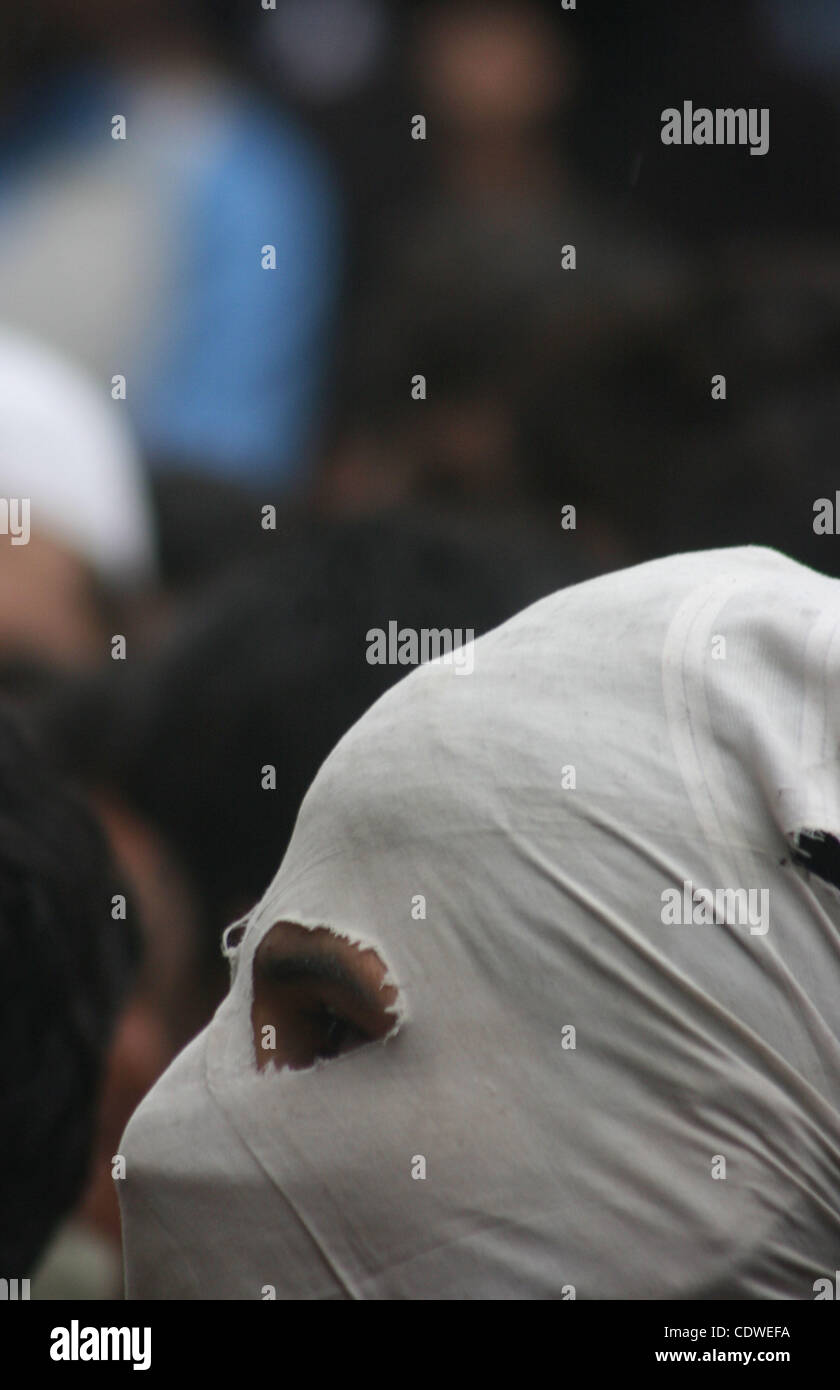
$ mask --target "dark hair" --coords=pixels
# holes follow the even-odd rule
[[[155,467],[166,470],[151,475],[151,492],[155,515],[160,576],[163,587],[172,595],[183,595],[259,553],[272,551],[273,534],[259,527],[260,509],[265,503],[278,504],[271,490],[263,487],[256,491],[235,480],[206,474],[186,468],[182,464],[166,466],[162,460],[155,460]]]
[[[42,1252],[57,1222],[72,1208],[87,1174],[106,1045],[120,998],[137,955],[136,941],[124,923],[112,921],[110,861],[103,837],[91,815],[57,779],[41,752],[6,711],[0,713],[0,977],[4,983],[0,1024],[0,1277],[26,1277]]]

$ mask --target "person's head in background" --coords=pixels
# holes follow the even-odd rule
[[[334,516],[368,515],[409,504],[460,511],[463,515],[546,526],[565,550],[572,535],[593,569],[616,567],[643,556],[653,508],[646,482],[673,438],[683,412],[692,425],[699,410],[684,380],[684,324],[677,309],[666,323],[642,323],[630,312],[615,313],[607,335],[588,295],[557,313],[557,275],[533,259],[524,275],[514,263],[501,264],[454,243],[450,262],[427,275],[425,269],[379,296],[347,354],[335,438],[323,461],[318,490],[319,505]],[[428,400],[408,401],[405,384],[419,361],[427,369]]]
[[[570,40],[559,32],[544,6],[534,3],[516,4],[506,0],[459,0],[455,3],[437,4],[421,11],[415,43],[415,64],[421,107],[444,136],[436,142],[440,155],[439,173],[447,187],[459,197],[492,195],[537,187],[557,175],[556,121],[567,113],[576,93],[577,63]]]
[[[97,680],[98,669],[90,672],[64,671],[33,660],[0,661],[0,703],[30,740],[42,748],[56,774],[86,806],[86,813],[98,821],[110,855],[114,889],[125,901],[111,925],[112,932],[128,931],[137,942],[141,960],[117,1008],[104,1056],[88,1165],[79,1199],[46,1250],[32,1287],[35,1298],[121,1297],[119,1212],[111,1164],[127,1119],[164,1069],[205,1020],[207,1006],[197,987],[198,931],[196,907],[185,873],[164,837],[121,798],[110,777],[113,713],[112,691]]]
[[[837,575],[840,565],[831,534],[822,534],[818,515],[835,504],[833,445],[839,423],[840,343],[836,297],[808,282],[804,266],[789,261],[782,270],[757,260],[720,269],[721,284],[698,278],[689,296],[664,318],[619,324],[609,339],[587,353],[557,325],[544,336],[519,412],[518,436],[527,471],[522,482],[546,516],[554,515],[570,495],[578,501],[580,538],[595,528],[622,547],[626,564],[697,549],[752,544],[773,547],[818,570]],[[727,342],[727,380],[737,380],[737,400],[724,410],[709,386],[720,343]]]
[[[124,403],[110,398],[107,385],[93,383],[73,365],[25,337],[4,329],[0,331],[0,655],[35,657],[63,667],[87,666],[107,659],[112,634],[123,633],[127,601],[152,580],[154,573],[153,527],[141,462],[124,415]]]
[[[139,953],[131,923],[111,920],[113,881],[105,840],[88,812],[62,784],[43,755],[5,711],[0,718],[0,970],[5,990],[0,1022],[0,1261],[6,1278],[28,1277],[57,1225],[76,1201],[87,1175],[108,1042],[117,1012]]]
[[[199,593],[162,651],[124,694],[124,725],[110,762],[119,792],[176,851],[191,876],[203,910],[206,968],[215,1002],[226,987],[226,969],[219,947],[221,931],[255,902],[289,838],[302,795],[329,749],[381,693],[412,669],[406,664],[375,664],[368,659],[372,629],[434,629],[487,631],[524,605],[587,573],[571,534],[565,546],[532,530],[524,534],[431,520],[384,518],[356,522],[296,521],[276,533],[277,554]]]

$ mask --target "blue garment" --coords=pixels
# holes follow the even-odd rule
[[[259,108],[239,112],[216,166],[196,181],[184,203],[176,303],[172,304],[171,351],[151,381],[138,423],[152,456],[194,459],[211,470],[291,484],[301,476],[317,410],[326,349],[325,340],[337,283],[337,208],[326,173],[301,136],[267,121]],[[276,247],[276,270],[262,269],[262,247]]]
[[[173,256],[161,281],[167,288],[150,308],[157,346],[151,360],[138,340],[136,362],[127,362],[130,410],[148,457],[162,465],[183,463],[243,480],[291,487],[305,477],[309,451],[316,432],[327,357],[327,339],[339,282],[340,220],[337,196],[329,169],[301,131],[247,91],[227,86],[214,96],[213,133],[196,141],[187,127],[162,143],[159,172],[152,163]],[[88,70],[40,92],[0,154],[0,209],[15,200],[37,160],[47,153],[89,154],[105,168],[119,168],[120,153],[144,134],[132,114],[132,96],[138,84]],[[127,115],[127,145],[107,138],[113,112]],[[276,247],[276,269],[262,269],[262,248]]]

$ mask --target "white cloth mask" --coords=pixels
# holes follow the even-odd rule
[[[208,1028],[181,1054],[137,1110],[123,1139],[127,1178],[121,1183],[128,1297],[295,1299],[815,1298],[815,1286],[840,1265],[840,903],[832,885],[794,862],[795,853],[830,861],[833,841],[801,833],[840,836],[840,585],[763,548],[679,555],[573,587],[541,601],[477,642],[469,679],[444,661],[423,666],[385,695],[334,749],[309,790],[283,863],[233,952],[233,987]],[[393,1036],[307,1070],[257,1069],[250,1023],[253,953],[277,921],[330,929],[376,950],[399,990],[400,1024]]]

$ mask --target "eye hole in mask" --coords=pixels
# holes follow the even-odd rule
[[[257,1065],[261,1070],[273,1063],[278,1068],[305,1069],[391,1035],[397,1029],[396,988],[386,982],[387,968],[372,948],[355,945],[326,928],[309,929],[290,922],[280,922],[267,931],[254,957],[253,972],[252,1032]]]

